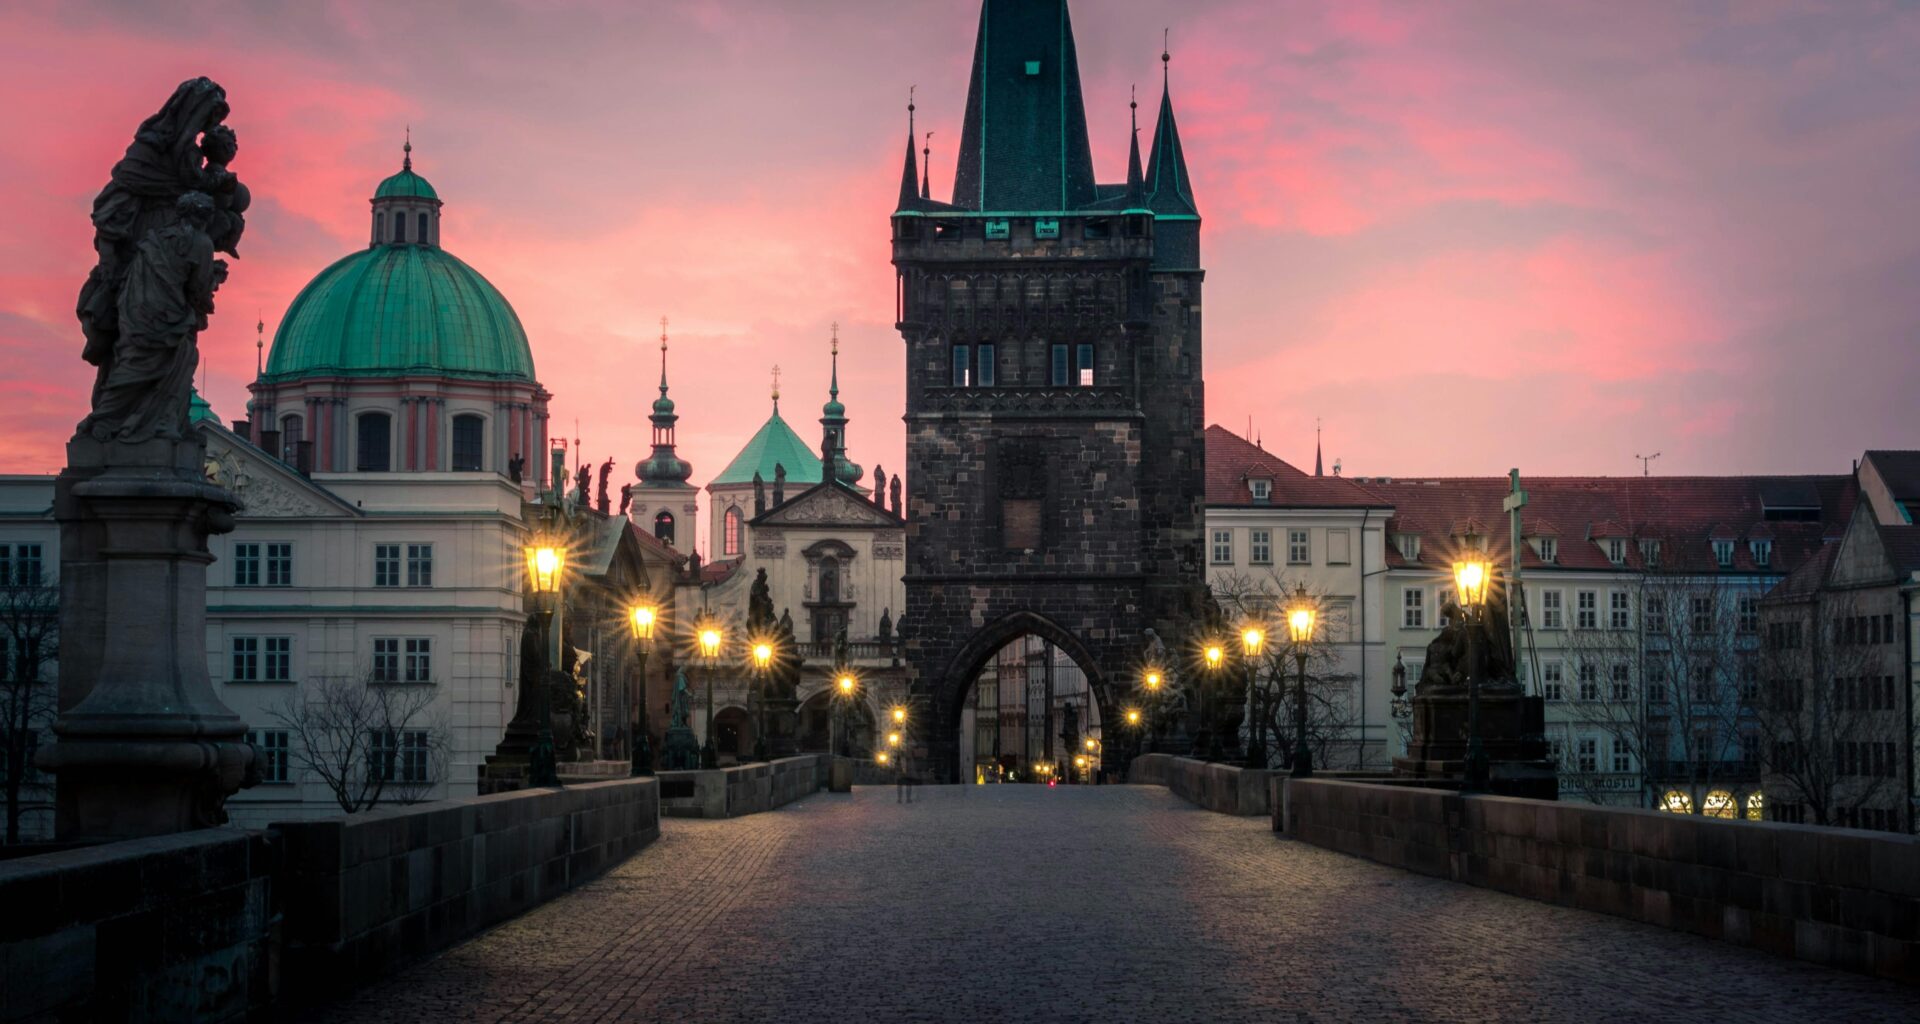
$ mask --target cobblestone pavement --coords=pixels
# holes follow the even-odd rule
[[[860,789],[851,797],[820,794],[772,813],[724,822],[668,820],[660,841],[601,879],[319,1013],[312,1019],[336,1021],[831,1021],[848,1024],[978,1021],[1902,1021],[1920,1020],[1920,991],[1626,921],[1433,880],[1277,838],[1261,819],[1236,819],[1196,810],[1157,787],[1000,787],[923,788],[913,805],[898,805],[891,789]]]

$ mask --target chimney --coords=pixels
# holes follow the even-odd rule
[[[285,454],[281,447],[281,432],[272,430],[263,430],[259,433],[257,443],[259,448],[268,454],[276,458],[285,459]]]
[[[313,442],[309,440],[303,440],[296,443],[295,458],[295,468],[302,475],[310,475],[312,467],[313,453]]]

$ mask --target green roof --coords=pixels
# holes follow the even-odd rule
[[[768,420],[709,486],[750,484],[757,472],[768,486],[774,482],[776,465],[785,466],[787,484],[813,485],[822,481],[821,460],[782,418],[776,406]]]
[[[211,408],[210,404],[202,397],[195,387],[190,390],[189,413],[189,421],[195,423],[205,420],[212,420],[218,423],[218,417]]]
[[[483,276],[444,250],[430,245],[377,245],[344,257],[321,272],[298,294],[280,324],[264,374],[269,381],[332,375],[365,376],[440,374],[469,378],[534,380],[534,365],[525,331],[509,303]]]
[[[407,168],[383,180],[377,187],[374,198],[389,198],[393,197],[438,199],[437,193],[428,181],[411,170]]]

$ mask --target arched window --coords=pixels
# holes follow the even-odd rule
[[[397,244],[406,242],[406,224],[404,212],[396,211],[394,215],[394,233],[393,242]]]
[[[417,226],[417,240],[422,244],[427,244],[429,241],[429,220],[427,212],[422,212],[418,214]]]
[[[451,469],[455,471],[480,471],[483,467],[484,417],[473,414],[463,414],[452,417]]]
[[[837,559],[830,557],[821,558],[818,568],[819,580],[819,603],[836,603],[840,601],[841,588],[840,565]]]
[[[675,520],[671,512],[663,510],[656,515],[654,521],[654,534],[657,539],[671,546],[675,543]]]
[[[285,461],[291,463],[295,461],[303,435],[303,417],[299,415],[288,415],[280,418],[281,450],[278,454]]]
[[[727,556],[735,556],[740,554],[741,548],[742,517],[738,506],[728,508],[723,517],[723,553]]]
[[[357,420],[358,430],[356,470],[364,472],[383,472],[391,470],[391,418],[387,413],[372,412],[363,414]]]

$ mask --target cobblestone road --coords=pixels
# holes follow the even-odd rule
[[[1276,838],[1260,819],[1236,819],[1195,810],[1157,787],[1046,788],[1005,786],[923,790],[914,805],[897,805],[890,789],[813,797],[770,814],[723,822],[667,821],[662,840],[604,878],[314,1016],[329,1021],[831,1021],[852,1024],[970,1021],[1812,1021],[1920,1021],[1920,992],[1656,928],[1417,876]]]

